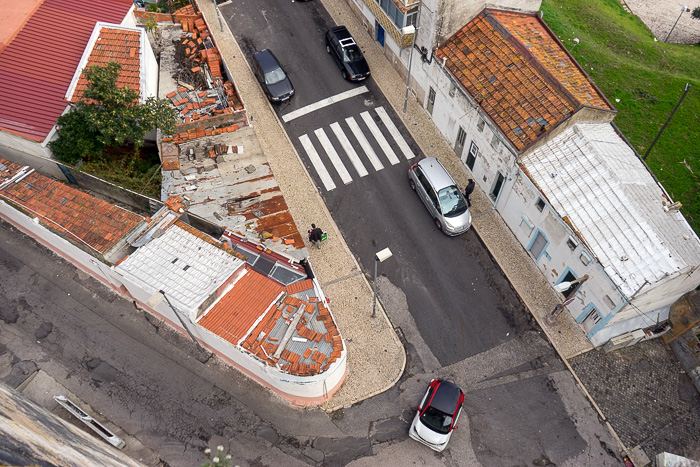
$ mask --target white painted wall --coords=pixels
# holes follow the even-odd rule
[[[109,266],[84,251],[51,231],[32,218],[27,216],[4,201],[0,199],[0,217],[32,237],[57,254],[86,272],[97,278],[107,285],[117,289],[121,287],[120,277],[114,274]]]
[[[142,27],[141,30],[141,69],[142,73],[141,80],[141,101],[144,102],[149,97],[157,97],[158,85],[158,80],[159,70],[157,61],[149,40],[145,31]]]
[[[36,141],[8,132],[0,130],[0,157],[19,164],[34,167],[42,166],[42,173],[50,175],[57,179],[66,180],[54,162],[50,160],[51,156],[51,152],[49,148]]]
[[[347,368],[347,354],[345,347],[340,358],[321,374],[310,376],[302,376],[290,375],[263,363],[246,351],[233,345],[202,327],[191,322],[188,317],[181,315],[192,334],[204,345],[208,347],[253,378],[270,388],[282,397],[298,405],[316,404],[325,400],[328,393],[337,389],[344,379]],[[0,217],[7,221],[78,267],[97,278],[128,299],[136,300],[143,308],[156,314],[181,332],[186,333],[174,312],[164,300],[152,309],[146,303],[155,290],[146,290],[118,274],[114,269],[49,230],[0,199]],[[316,292],[320,298],[325,298],[315,282]]]
[[[262,362],[245,350],[232,344],[198,324],[192,322],[186,315],[180,314],[189,329],[201,344],[210,348],[259,382],[270,388],[282,397],[300,406],[322,401],[328,393],[343,381],[346,371],[346,351],[323,373],[311,376],[298,376],[285,373]],[[153,308],[145,304],[156,290],[145,290],[135,283],[121,276],[124,286],[131,296],[147,310],[151,310],[168,321],[170,325],[184,333],[185,331],[174,311],[163,301]]]
[[[438,35],[436,39],[439,42],[443,42],[463,27],[475,16],[485,8],[511,10],[529,13],[533,13],[538,11],[541,5],[541,0],[498,0],[491,2],[485,1],[441,0],[438,18],[442,18],[442,22],[437,31]]]
[[[432,88],[436,92],[435,102],[432,112],[432,119],[454,151],[460,126],[466,133],[464,149],[457,155],[465,164],[472,142],[478,147],[478,154],[471,172],[476,183],[487,193],[491,193],[498,173],[505,175],[510,173],[515,163],[515,156],[509,148],[509,144],[496,128],[484,115],[477,105],[462,90],[450,76],[440,63],[434,61],[430,66],[430,74],[426,94]],[[428,111],[427,97],[423,107]],[[483,120],[483,129],[479,130],[479,123]],[[495,136],[497,140],[496,145],[492,144]]]

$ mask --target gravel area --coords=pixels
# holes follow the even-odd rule
[[[700,0],[620,0],[622,4],[629,11],[641,19],[659,41],[664,41],[673,27],[673,31],[668,40],[669,43],[686,44],[700,44],[700,20],[692,18],[691,13],[693,9],[700,6]],[[688,6],[686,10],[681,14],[683,6]],[[678,21],[675,28],[672,26]]]

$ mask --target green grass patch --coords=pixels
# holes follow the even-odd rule
[[[638,18],[626,12],[617,0],[542,0],[543,19],[564,44],[618,111],[615,123],[638,152],[643,156],[683,93],[686,83],[690,83],[691,89],[670,123],[646,159],[647,164],[674,200],[683,203],[682,211],[697,234],[700,233],[700,204],[698,200],[700,183],[700,45],[679,45],[662,43],[663,37],[655,41],[653,35]]]
[[[133,154],[133,146],[115,148],[106,148],[102,158],[81,163],[77,169],[138,193],[157,199],[161,199],[161,186],[162,176],[157,148],[153,146],[143,146],[137,156]]]

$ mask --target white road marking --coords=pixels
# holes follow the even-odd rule
[[[406,158],[408,160],[412,159],[415,156],[410,149],[407,143],[401,135],[399,131],[394,124],[383,107],[379,106],[375,110],[393,138],[396,143],[399,147]]]
[[[327,191],[330,191],[336,188],[336,186],[320,158],[309,138],[306,134],[299,137],[300,141],[311,161]]]
[[[314,131],[316,135],[333,165],[344,183],[344,184],[348,184],[352,182],[352,178],[345,167],[335,149],[322,128],[320,128]]]
[[[328,98],[306,106],[286,114],[282,118],[283,122],[287,122],[333,104],[361,94],[368,92],[368,89],[364,86],[360,86]]]
[[[359,127],[359,126],[353,117],[348,117],[350,118],[346,118],[346,122],[366,154],[373,166],[376,171],[383,169],[383,165],[377,156],[366,138]]]
[[[399,159],[389,145],[388,141],[384,137],[381,131],[374,121],[367,110],[360,114],[363,120],[387,157],[393,166],[394,165],[399,163]]]
[[[343,131],[338,122],[333,122],[330,126],[339,141],[345,152],[347,154],[360,177],[368,176],[368,173],[361,160]]]

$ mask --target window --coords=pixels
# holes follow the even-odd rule
[[[504,184],[505,179],[504,175],[499,172],[497,177],[496,182],[495,182],[490,195],[493,201],[494,200],[495,201],[498,197],[502,188],[503,182]]]
[[[478,155],[478,150],[479,152],[477,145],[476,145],[473,140],[470,145],[469,152],[468,156],[467,156],[465,164],[471,170],[469,171],[473,171],[477,155]]]
[[[498,149],[499,145],[499,140],[497,135],[494,131],[492,138],[491,139],[491,144],[494,149]]]
[[[454,116],[450,114],[448,120],[448,129],[452,130],[453,129],[456,122],[456,120]]]
[[[404,15],[400,9],[390,0],[377,0],[377,2],[382,10],[383,10],[391,21],[399,28],[404,28]],[[415,26],[417,12],[417,8],[415,8],[408,13],[413,15],[411,19],[413,25]],[[407,25],[409,24],[407,19]]]
[[[581,324],[587,334],[603,319],[597,309],[591,303],[590,310],[584,319]]]
[[[468,208],[464,198],[460,194],[456,186],[451,186],[440,190],[438,195],[441,212],[448,217],[454,217],[460,215],[465,212]]]
[[[569,236],[566,242],[567,246],[569,247],[571,251],[573,251],[577,248],[578,244],[578,243],[574,238],[570,237]]]
[[[449,94],[450,97],[454,97],[455,95],[456,90],[456,86],[452,83],[450,83]]]
[[[527,234],[527,238],[531,235],[534,228],[534,226],[527,217],[528,216],[522,215],[521,217],[521,221],[520,226],[523,232]]]
[[[480,117],[479,122],[477,125],[477,128],[479,132],[483,132],[485,125],[485,121],[482,117],[481,119]]]
[[[545,203],[543,199],[539,198],[538,199],[536,203],[536,206],[538,210],[538,211],[542,212],[545,206]]]
[[[536,262],[539,260],[544,250],[548,243],[548,241],[544,234],[540,231],[538,231],[535,237],[529,246],[528,250],[534,257]]]
[[[584,252],[583,251],[579,257],[579,258],[584,265],[587,266],[592,260],[592,259],[589,255]]]
[[[406,14],[405,26],[416,26],[418,9],[417,7],[408,11]]]

